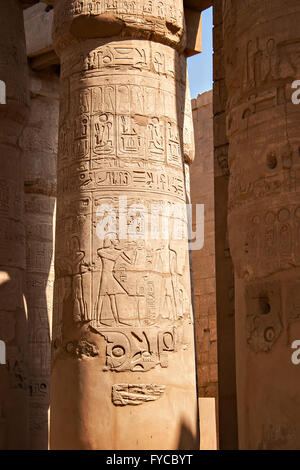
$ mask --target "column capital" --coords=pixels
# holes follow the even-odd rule
[[[213,6],[213,0],[184,0],[184,7],[187,8],[198,11],[202,12],[204,10],[212,6]]]
[[[115,37],[120,37],[130,39],[144,39],[168,45],[180,51],[185,49],[185,29],[183,0],[167,0],[163,2],[154,3],[150,0],[122,1],[110,0],[106,1],[102,0],[93,2],[86,0],[77,1],[73,0],[61,0],[55,5],[54,26],[53,31],[55,47],[59,55],[66,47],[89,39]]]

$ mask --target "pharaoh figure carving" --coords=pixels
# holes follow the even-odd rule
[[[186,217],[188,166],[193,157],[190,101],[186,77],[184,12],[182,0],[159,2],[140,0],[133,2],[88,1],[60,0],[55,5],[54,38],[56,49],[61,59],[61,88],[56,249],[55,305],[53,323],[51,422],[51,448],[90,449],[156,449],[197,448],[197,408],[194,361],[194,343]]]

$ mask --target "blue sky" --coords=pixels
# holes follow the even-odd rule
[[[189,58],[188,61],[188,69],[191,93],[191,98],[196,98],[198,94],[212,89],[212,7],[203,12],[202,17],[202,46],[203,52]]]

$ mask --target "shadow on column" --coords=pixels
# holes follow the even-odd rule
[[[188,426],[182,421],[181,426],[180,435],[177,448],[179,450],[199,450],[200,446],[199,441],[199,435],[195,436]]]
[[[56,192],[56,165],[58,130],[58,74],[50,69],[36,74],[30,71],[30,85],[31,97],[29,122],[23,133],[22,140],[23,155],[25,163],[25,218],[26,240],[26,296],[28,307],[29,385],[29,448],[35,450],[48,449],[48,426],[50,398],[50,368],[51,361],[50,338],[53,297],[54,271],[53,264],[54,229],[53,225],[55,212]]]
[[[23,168],[23,160],[19,142],[20,137],[28,116],[28,88],[23,13],[18,0],[12,0],[8,2],[1,2],[0,9],[0,76],[6,87],[6,96],[5,103],[0,105],[0,339],[4,341],[6,346],[6,364],[0,365],[0,449],[26,449],[28,445],[28,401],[27,338],[27,318],[24,292],[25,270],[25,244],[23,198],[24,175]]]

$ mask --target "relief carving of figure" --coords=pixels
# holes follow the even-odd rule
[[[151,153],[157,154],[161,155],[163,153],[164,149],[164,140],[159,120],[157,117],[153,117],[149,125],[149,149]]]
[[[72,290],[73,312],[73,317],[75,321],[87,320],[87,311],[86,304],[84,300],[83,286],[82,283],[83,262],[85,255],[84,251],[80,250],[79,240],[77,236],[73,236],[70,241],[69,250],[71,263],[72,273]]]
[[[114,236],[114,234],[108,233],[104,239],[103,248],[98,248],[97,253],[102,262],[102,271],[99,288],[99,292],[96,307],[96,318],[98,322],[105,324],[103,318],[103,303],[106,296],[108,296],[115,325],[123,324],[120,320],[116,300],[116,295],[121,294],[128,294],[114,276],[114,271],[117,260],[121,257],[128,263],[131,263],[130,259],[120,247],[119,241]]]
[[[161,246],[156,252],[156,268],[163,274],[162,307],[162,317],[174,320],[176,315],[174,284],[173,282],[172,275],[175,271],[176,253],[167,246],[166,247],[163,242]]]
[[[109,114],[101,114],[97,119],[95,123],[95,151],[98,153],[108,153],[112,151],[113,144],[111,136],[112,128],[112,123]]]

